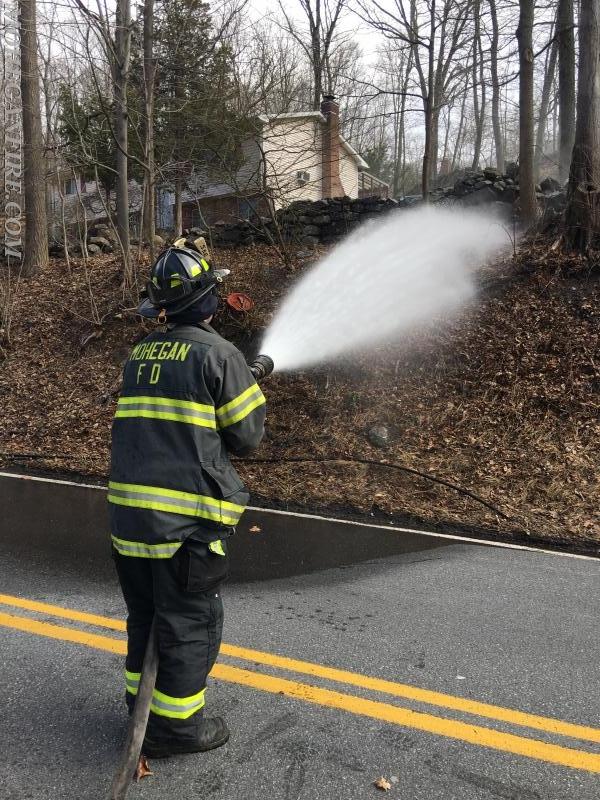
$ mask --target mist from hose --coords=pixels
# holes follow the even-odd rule
[[[323,258],[301,279],[284,300],[265,335],[261,350],[273,359],[276,371],[288,371],[330,361],[349,351],[365,350],[374,345],[388,341],[398,342],[404,334],[434,317],[454,312],[466,303],[474,294],[472,270],[509,243],[507,234],[499,222],[491,216],[472,211],[445,209],[424,206],[414,210],[400,210],[387,216],[384,221],[361,227]]]

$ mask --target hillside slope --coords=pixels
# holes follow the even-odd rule
[[[342,363],[299,374],[272,376],[264,386],[269,402],[267,439],[255,456],[274,460],[304,456],[316,459],[350,457],[397,463],[462,486],[505,513],[507,521],[466,495],[414,475],[358,463],[248,463],[238,465],[257,501],[289,507],[457,527],[466,525],[508,535],[567,540],[579,547],[600,547],[600,321],[598,276],[574,265],[572,276],[559,275],[541,247],[522,253],[516,262],[482,270],[480,297],[458,316],[418,332],[400,345],[380,347],[372,355],[347,357]],[[144,327],[132,312],[133,300],[122,297],[116,260],[104,255],[91,261],[87,270],[81,262],[73,262],[71,273],[56,259],[38,278],[20,286],[13,311],[10,347],[5,347],[0,368],[1,434],[2,463],[105,477],[109,455],[109,432],[122,363],[132,343],[144,335]],[[281,296],[307,266],[298,260],[293,268],[280,267],[268,247],[259,246],[216,253],[219,264],[234,270],[227,289],[249,293],[257,307],[242,317],[224,309],[215,326],[248,352],[254,349]],[[390,443],[383,449],[371,445],[367,432],[374,426],[386,426]]]

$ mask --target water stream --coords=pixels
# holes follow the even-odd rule
[[[425,206],[413,210],[400,210],[386,217],[384,221],[361,227],[337,246],[304,275],[283,301],[265,336],[261,350],[273,359],[276,371],[289,371],[331,361],[347,351],[365,350],[373,345],[388,341],[400,342],[403,334],[434,317],[456,312],[474,295],[473,270],[509,243],[507,233],[496,219],[478,212],[436,208]]]

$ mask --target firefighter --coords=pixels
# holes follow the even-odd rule
[[[134,705],[151,624],[154,617],[160,663],[142,753],[153,758],[212,749],[223,745],[230,736],[223,718],[204,716],[206,680],[220,648],[223,614],[220,586],[228,573],[228,542],[249,499],[245,486],[229,460],[229,453],[242,454],[258,446],[264,433],[265,399],[241,353],[209,326],[218,304],[217,287],[223,276],[194,246],[173,246],[161,254],[154,265],[139,314],[166,323],[166,330],[159,329],[134,347],[124,367],[123,384],[113,424],[109,495],[113,555],[127,610],[126,696],[130,714]]]

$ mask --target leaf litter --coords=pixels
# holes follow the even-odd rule
[[[235,463],[259,504],[462,530],[466,528],[507,537],[529,535],[597,552],[600,545],[600,319],[598,269],[575,258],[565,259],[540,242],[521,250],[515,261],[481,269],[479,297],[459,315],[415,332],[400,343],[381,346],[368,355],[357,354],[333,364],[294,374],[274,374],[263,386],[268,399],[267,435],[256,456],[278,460],[276,464]],[[151,325],[136,318],[132,299],[123,298],[117,258],[99,255],[87,264],[73,258],[70,275],[61,260],[52,260],[37,278],[21,283],[13,311],[12,346],[3,345],[4,360],[0,365],[0,400],[3,410],[0,463],[104,479],[108,472],[110,432],[123,362],[131,346],[151,330]],[[258,246],[215,252],[218,265],[233,270],[227,290],[249,294],[256,306],[245,314],[223,309],[215,326],[250,356],[257,353],[262,335],[281,297],[309,264],[299,257],[287,268],[268,247]],[[315,459],[353,457],[394,462],[455,483],[479,495],[512,518],[509,523],[467,497],[419,477],[361,464],[285,463],[286,458],[303,456]],[[373,445],[366,435],[375,424],[389,429],[389,442],[384,450]],[[96,335],[99,317],[103,335]]]

